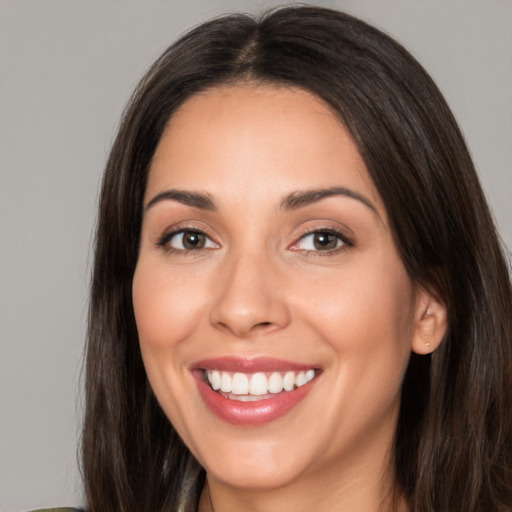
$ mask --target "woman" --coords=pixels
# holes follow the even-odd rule
[[[505,259],[463,138],[443,98],[427,74],[402,47],[372,27],[339,12],[311,7],[277,9],[259,20],[244,16],[226,17],[201,25],[168,49],[143,79],[126,111],[106,169],[101,198],[90,309],[86,384],[87,404],[83,437],[83,468],[89,510],[185,511],[266,510],[322,510],[477,511],[512,510],[512,449],[511,286]]]

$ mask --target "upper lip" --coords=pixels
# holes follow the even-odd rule
[[[230,372],[243,372],[248,373],[280,371],[299,371],[313,369],[318,367],[311,364],[305,364],[268,357],[262,357],[246,358],[231,356],[225,356],[227,357],[209,358],[194,362],[190,367],[191,370],[218,370]]]

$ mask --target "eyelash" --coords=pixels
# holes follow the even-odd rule
[[[203,230],[195,228],[189,228],[185,227],[177,230],[166,233],[159,238],[156,244],[167,252],[182,255],[188,255],[195,254],[199,251],[212,249],[212,247],[202,247],[195,249],[178,248],[170,246],[170,242],[179,235],[192,234],[200,235],[205,237],[206,241],[205,243],[210,243],[218,246]]]
[[[349,249],[355,245],[353,240],[347,236],[344,232],[329,227],[327,228],[316,228],[302,233],[294,243],[290,246],[290,250],[316,257],[328,256]],[[204,236],[207,244],[209,243],[218,246],[203,230],[195,228],[179,228],[181,229],[166,233],[157,240],[156,245],[167,252],[182,255],[192,255],[202,250],[210,250],[216,247],[201,247],[196,249],[176,248],[171,246],[170,242],[179,235],[194,234]],[[330,249],[322,250],[294,248],[296,246],[307,238],[316,235],[323,235],[334,236],[342,244],[338,247]]]
[[[336,254],[354,247],[354,242],[347,234],[340,230],[334,229],[331,227],[327,227],[323,228],[321,227],[306,231],[300,235],[296,242],[293,243],[290,249],[313,257],[322,257]],[[307,249],[295,248],[300,242],[305,240],[309,237],[313,237],[316,235],[327,235],[336,237],[340,245],[331,249],[322,250],[316,249]]]

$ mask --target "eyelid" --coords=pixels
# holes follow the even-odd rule
[[[196,250],[210,249],[214,248],[218,248],[218,245],[212,241],[210,237],[204,233],[198,231],[186,230],[182,230],[169,235],[167,242],[172,249],[177,250],[189,252]],[[200,235],[204,236],[205,241],[205,245],[200,247],[187,249],[189,248],[184,247],[184,243],[183,239],[187,234],[191,234]],[[181,236],[181,243],[182,247],[175,247],[171,243],[180,239]]]
[[[316,255],[325,256],[349,249],[355,245],[353,237],[348,235],[345,230],[339,228],[335,228],[331,226],[316,226],[304,230],[289,247],[289,250],[297,252],[307,253]],[[326,233],[337,237],[341,242],[341,246],[331,249],[322,250],[316,249],[303,249],[296,246],[307,237],[320,233]]]
[[[154,243],[159,247],[160,247],[167,251],[181,254],[190,253],[194,253],[203,250],[210,250],[220,248],[220,244],[216,241],[214,237],[210,235],[209,230],[206,229],[193,224],[187,224],[183,225],[177,224],[179,225],[172,226],[166,229],[162,234],[158,236]],[[204,247],[196,249],[181,249],[170,246],[170,242],[174,237],[187,232],[200,233],[206,237],[208,241],[212,243],[215,247]]]

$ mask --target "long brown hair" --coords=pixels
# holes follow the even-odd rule
[[[205,475],[157,404],[148,383],[139,350],[131,296],[131,285],[137,258],[142,215],[142,202],[151,159],[169,118],[188,97],[213,86],[245,80],[305,88],[325,101],[350,131],[385,204],[399,253],[412,281],[433,291],[448,307],[449,330],[442,344],[432,356],[412,356],[405,379],[393,462],[398,481],[415,512],[463,511],[467,512],[512,510],[512,297],[509,271],[492,219],[462,135],[444,99],[426,72],[399,43],[363,22],[338,11],[306,6],[277,9],[258,19],[240,14],[211,20],[188,33],[166,51],[144,77],[128,105],[107,164],[100,202],[90,303],[86,379],[86,409],[83,436],[83,470],[88,506],[90,511],[195,511]]]

